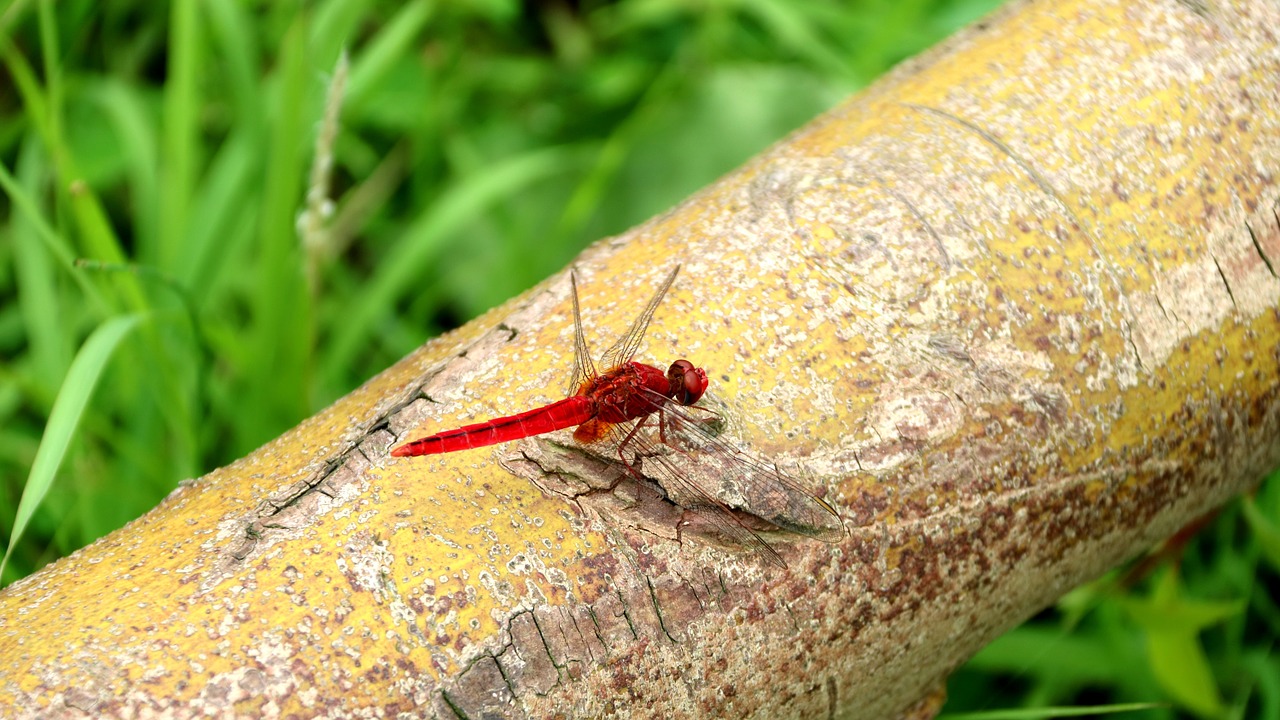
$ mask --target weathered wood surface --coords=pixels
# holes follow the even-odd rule
[[[660,362],[684,355],[707,367],[737,436],[822,489],[848,522],[850,536],[838,546],[770,535],[789,572],[691,530],[676,537],[680,511],[638,483],[583,493],[617,471],[540,440],[428,459],[388,459],[387,448],[401,438],[528,407],[560,395],[572,348],[567,277],[561,276],[429,345],[253,455],[185,485],[132,525],[0,593],[0,716],[112,715],[542,717],[885,717],[928,710],[945,674],[992,638],[1079,583],[1134,555],[1280,465],[1280,44],[1280,4],[1074,1],[1020,5],[905,67],[669,213],[589,251],[578,261],[588,333],[613,337],[674,261],[686,269],[653,323],[644,355]]]

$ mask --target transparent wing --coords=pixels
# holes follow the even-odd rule
[[[673,402],[667,402],[661,411],[666,425],[666,442],[697,465],[700,473],[724,479],[743,495],[747,511],[785,530],[827,542],[839,542],[846,534],[845,525],[835,508],[796,480],[782,473],[774,464],[766,462],[735,446],[714,431],[705,420],[692,415],[689,410]]]
[[[677,496],[683,507],[711,525],[726,539],[734,544],[749,548],[769,564],[786,569],[786,564],[778,553],[754,531],[747,527],[724,502],[709,494],[696,483],[690,480],[687,471],[679,462],[685,459],[676,453],[650,452],[640,452],[644,475],[654,479],[671,495]],[[643,444],[651,447],[649,441],[643,440]]]
[[[619,455],[636,472],[660,482],[676,502],[709,522],[730,541],[749,547],[771,564],[783,565],[780,557],[755,531],[745,525],[722,497],[737,495],[741,500],[742,510],[783,530],[828,542],[837,542],[846,536],[845,525],[834,508],[773,466],[735,447],[710,430],[706,422],[663,396],[653,393],[655,402],[661,402],[657,420],[662,425],[647,432],[632,432],[618,443]]]
[[[574,347],[575,355],[573,372],[565,395],[572,396],[578,394],[581,385],[589,379],[595,378],[597,374],[591,358],[590,352],[586,341],[581,318],[578,294],[576,284],[576,272],[571,271],[571,291],[574,325]]]
[[[680,269],[680,265],[676,265],[667,276],[641,313],[635,320],[627,332],[602,355],[602,365],[607,370],[616,368],[632,360],[640,346],[648,326],[658,306],[673,283]]]

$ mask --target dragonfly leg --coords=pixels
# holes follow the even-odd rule
[[[634,461],[628,461],[626,455],[627,449],[640,430],[648,420],[648,415],[638,420],[617,445],[617,452],[622,463],[632,475],[638,479],[643,479],[643,475],[638,471],[637,467],[640,463],[641,454],[637,453]]]

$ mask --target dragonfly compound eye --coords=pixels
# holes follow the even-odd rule
[[[705,392],[708,382],[705,371],[701,368],[696,367],[689,361],[682,359],[673,363],[670,367],[667,374],[668,380],[671,386],[671,398],[681,405],[691,405],[697,402]]]

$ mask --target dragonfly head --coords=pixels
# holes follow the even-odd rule
[[[676,402],[682,405],[691,405],[697,402],[706,390],[708,383],[705,371],[701,368],[695,367],[689,360],[681,359],[674,362],[667,371],[667,377],[670,387],[669,396]]]

